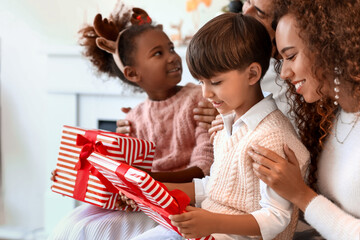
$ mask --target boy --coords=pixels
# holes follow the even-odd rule
[[[202,208],[187,207],[188,212],[183,214],[170,217],[173,223],[186,238],[202,237],[211,234],[217,239],[250,239],[246,236],[260,236],[264,239],[292,239],[297,221],[298,210],[293,208],[290,202],[281,197],[256,177],[253,170],[249,150],[256,144],[270,149],[284,157],[283,147],[285,143],[295,152],[304,175],[309,157],[309,153],[298,138],[290,122],[277,108],[271,95],[264,98],[260,86],[260,81],[268,68],[272,47],[269,35],[264,26],[252,17],[231,13],[225,13],[211,20],[200,29],[191,40],[187,54],[187,61],[191,74],[202,83],[203,96],[208,99],[223,117],[225,129],[217,133],[214,140],[214,162],[211,168],[210,176],[202,179],[195,179],[193,183],[181,184],[166,184],[170,190],[176,188],[185,191],[194,203]],[[148,232],[135,239],[146,239]],[[150,230],[152,236],[156,235],[156,230]]]

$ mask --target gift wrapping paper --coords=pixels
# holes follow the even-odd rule
[[[115,205],[119,196],[119,190],[113,187],[111,183],[89,163],[87,159],[90,154],[94,152],[109,158],[119,163],[126,163],[133,166],[149,170],[151,169],[155,151],[155,144],[152,142],[130,137],[126,135],[100,130],[92,130],[69,126],[64,125],[62,130],[59,154],[58,155],[55,180],[51,188],[54,192],[107,209],[118,210],[131,210],[126,206],[118,209]],[[138,211],[141,209],[137,208],[131,211]]]
[[[163,184],[153,179],[149,174],[126,164],[120,163],[97,153],[92,153],[88,159],[90,163],[112,183],[114,187],[118,189],[129,198],[133,199],[141,210],[151,218],[165,227],[173,230],[180,234],[177,228],[172,225],[170,219],[167,217],[170,215],[184,213],[186,207],[190,202],[189,197],[183,192],[179,190],[169,191],[166,188]],[[216,238],[210,236],[197,239],[206,240],[212,240]]]

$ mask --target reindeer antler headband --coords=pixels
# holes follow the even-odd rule
[[[108,52],[112,55],[119,69],[124,73],[124,69],[125,67],[120,58],[118,48],[118,43],[121,36],[129,27],[125,27],[121,32],[118,28],[112,21],[105,18],[103,20],[101,14],[97,14],[94,19],[94,29],[96,33],[99,37],[96,38],[96,43],[99,48]],[[132,8],[133,13],[130,20],[132,25],[136,25],[151,24],[152,20],[144,10],[139,8]]]

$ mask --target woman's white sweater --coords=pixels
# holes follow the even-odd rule
[[[360,120],[359,118],[354,126],[356,119],[356,113],[347,113],[342,110],[339,115],[331,135],[328,138],[318,164],[318,185],[321,195],[313,199],[305,210],[305,218],[321,235],[327,239],[342,240],[360,240]]]

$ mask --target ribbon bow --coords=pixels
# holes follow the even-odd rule
[[[77,136],[76,143],[77,146],[83,146],[80,153],[79,158],[79,160],[75,166],[75,169],[78,170],[85,168],[89,163],[88,163],[87,159],[91,154],[92,152],[96,151],[102,154],[107,155],[108,153],[105,147],[102,143],[103,142],[99,141],[95,143],[97,133],[88,133],[88,138],[83,136],[83,135],[78,134]]]
[[[148,16],[146,16],[146,18],[143,17],[139,15],[139,16],[136,17],[137,23],[138,25],[149,24],[152,22],[151,18]]]
[[[133,25],[137,25],[150,24],[152,23],[152,19],[151,19],[146,11],[140,8],[133,8],[132,11],[133,12],[131,17],[130,21],[132,24]]]
[[[91,154],[92,152],[96,151],[102,154],[107,155],[108,153],[105,147],[101,141],[96,142],[97,137],[98,133],[97,131],[86,131],[85,136],[78,134],[76,141],[76,145],[83,146],[81,151],[79,155],[79,161],[76,163],[75,168],[77,171],[77,176],[75,182],[73,197],[78,200],[82,201],[85,199],[87,186],[90,172],[99,179],[102,184],[107,188],[107,190],[113,193],[117,193],[118,191],[98,170],[93,167],[87,159]]]

